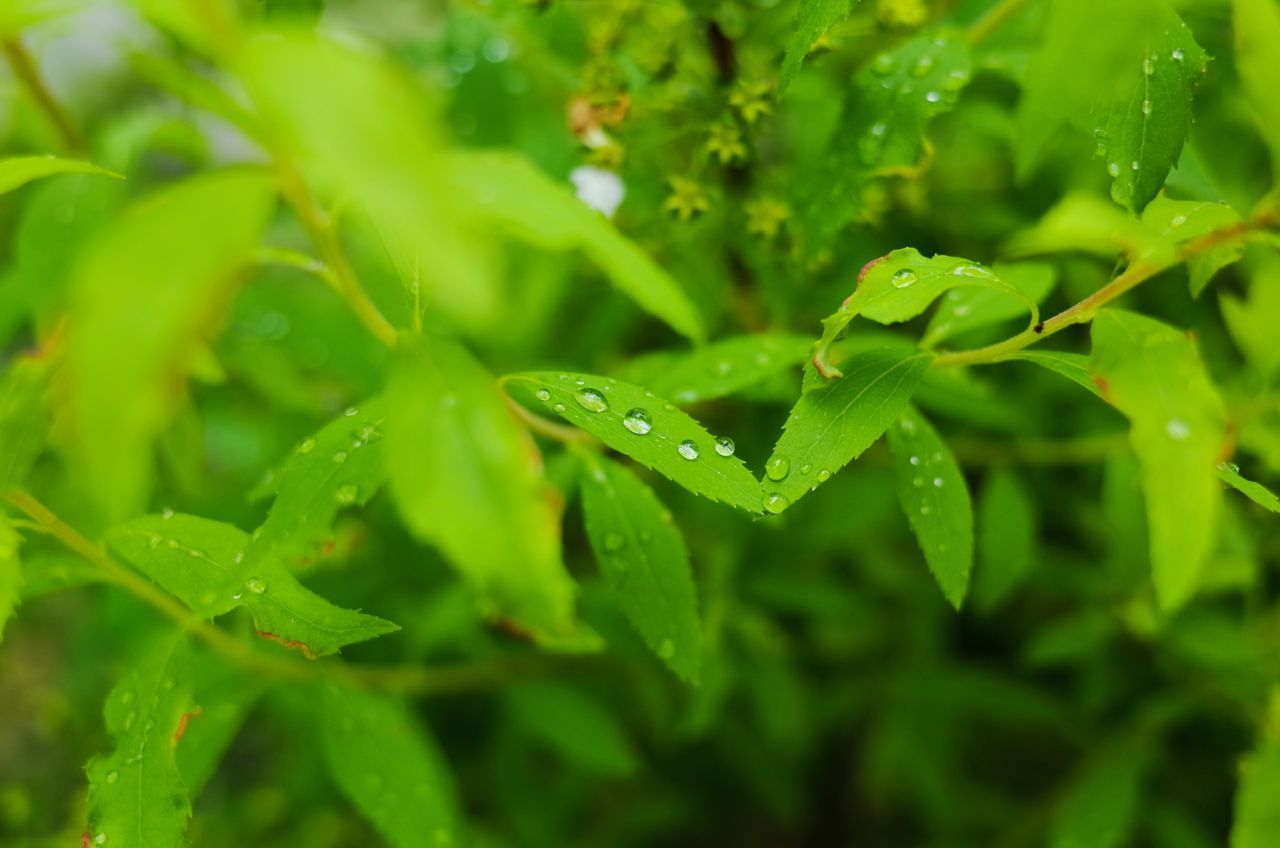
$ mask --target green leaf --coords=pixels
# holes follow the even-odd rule
[[[462,346],[440,337],[418,338],[405,336],[398,347],[387,388],[388,415],[385,450],[392,490],[407,525],[418,537],[437,546],[469,582],[492,614],[512,617],[544,638],[568,637],[573,629],[574,584],[562,564],[558,508],[553,491],[540,473],[540,456],[530,436],[514,419],[492,377]]]
[[[1239,214],[1226,204],[1194,201],[1173,201],[1162,195],[1155,198],[1146,209],[1142,218],[1143,226],[1176,244],[1180,244],[1200,238],[1216,230],[1224,229],[1241,221]],[[1217,272],[1240,259],[1244,252],[1244,244],[1238,241],[1229,241],[1201,253],[1187,260],[1192,295],[1197,297]]]
[[[1244,298],[1223,294],[1220,298],[1222,317],[1235,343],[1250,366],[1265,378],[1270,378],[1280,372],[1280,345],[1275,344],[1275,327],[1280,326],[1280,286],[1274,282],[1280,278],[1280,255],[1273,251],[1255,251],[1246,266],[1248,285]]]
[[[381,694],[330,683],[324,687],[319,711],[322,742],[330,773],[339,788],[393,846],[412,848],[431,845],[450,846],[461,842],[451,775],[445,761],[421,723],[396,700]]]
[[[54,18],[72,13],[84,5],[84,0],[7,0],[0,10],[0,36],[13,36],[32,26]]]
[[[5,513],[0,510],[0,642],[3,642],[3,634],[5,626],[14,613],[19,601],[23,580],[19,555],[20,537]]]
[[[639,386],[590,374],[539,372],[527,372],[507,376],[507,382],[526,388],[544,407],[601,440],[605,444],[665,476],[694,493],[756,514],[762,510],[760,486],[738,457],[720,453],[725,449],[694,419],[665,400]]]
[[[34,357],[25,357],[17,360],[0,381],[0,494],[22,483],[32,465],[44,449],[51,425],[44,401],[48,367],[46,362]]]
[[[833,26],[847,17],[856,0],[801,0],[796,16],[792,33],[788,39],[779,82],[779,93],[784,92],[798,74],[803,61],[817,40]]]
[[[765,505],[771,512],[780,512],[828,479],[877,440],[903,411],[932,361],[932,354],[889,349],[877,349],[856,354],[844,363],[846,374],[842,378],[829,381],[803,394],[791,411],[766,467]]]
[[[184,637],[167,637],[125,675],[109,694],[104,711],[107,730],[114,744],[113,753],[93,759],[88,765],[88,831],[90,844],[127,846],[176,846],[183,843],[191,808],[188,793],[178,769],[175,752],[181,738],[179,730],[196,709],[192,694],[190,650]]]
[[[814,241],[811,250],[826,246],[855,216],[861,206],[863,190],[874,177],[913,167],[925,151],[924,131],[933,117],[953,109],[961,91],[968,83],[972,69],[970,50],[964,38],[948,31],[927,32],[876,58],[858,73],[839,122],[819,167],[805,180],[801,193],[802,222]]]
[[[1097,757],[1072,785],[1056,815],[1049,844],[1054,848],[1118,848],[1131,843],[1131,834],[1137,824],[1137,812],[1142,783],[1150,763],[1150,751],[1133,741]]]
[[[1258,483],[1243,477],[1234,463],[1223,463],[1218,466],[1218,478],[1260,506],[1272,512],[1280,512],[1280,498],[1266,487]]]
[[[760,334],[740,336],[721,340],[699,347],[688,353],[659,352],[631,360],[618,373],[619,378],[647,389],[680,405],[687,405],[731,395],[757,384],[781,371],[794,367],[808,358],[811,340],[797,335]]]
[[[1102,395],[1090,369],[1090,358],[1084,355],[1055,351],[1038,351],[1024,350],[1015,354],[1011,359],[1034,363],[1042,367],[1068,379],[1097,396]]]
[[[1178,159],[1189,132],[1192,119],[1192,92],[1206,69],[1207,57],[1183,22],[1171,10],[1151,25],[1157,34],[1146,37],[1147,55],[1142,59],[1135,83],[1103,107],[1099,150],[1105,152],[1108,172],[1113,178],[1111,193],[1114,200],[1133,211],[1140,212],[1157,195]],[[1136,72],[1140,65],[1135,62],[1131,69]]]
[[[1280,827],[1280,767],[1280,691],[1273,690],[1256,751],[1244,759],[1239,768],[1240,782],[1235,796],[1234,815],[1230,837],[1230,848],[1270,848]]]
[[[1052,290],[1055,282],[1055,272],[1051,265],[1035,262],[997,265],[992,269],[994,274],[1022,292],[1023,297],[1015,297],[1003,289],[980,287],[964,287],[951,289],[940,302],[921,341],[922,346],[930,348],[957,335],[1019,317],[1026,312],[1028,301],[1035,304],[1042,302]]]
[[[195,697],[198,713],[192,716],[175,752],[178,769],[193,801],[198,797],[212,776],[264,690],[264,681],[237,667],[230,666],[211,652],[195,652],[192,658]]]
[[[1038,321],[1038,309],[1034,300],[1019,288],[1001,279],[992,271],[967,259],[940,255],[926,258],[913,248],[894,250],[885,257],[867,265],[860,274],[855,292],[847,298],[838,311],[823,320],[824,333],[814,348],[813,362],[824,378],[842,374],[830,361],[830,349],[855,317],[862,316],[882,324],[903,322],[918,316],[943,294],[953,289],[969,287],[993,290],[1022,303],[1030,313],[1032,326]]]
[[[1236,65],[1244,92],[1257,116],[1259,128],[1263,138],[1271,149],[1273,168],[1280,173],[1280,92],[1275,79],[1275,61],[1280,52],[1280,11],[1272,0],[1234,0],[1233,26],[1235,41]]]
[[[1036,225],[1017,234],[1006,244],[1006,252],[1014,257],[1061,252],[1084,252],[1108,258],[1123,254],[1132,261],[1142,258],[1171,262],[1176,257],[1174,241],[1164,237],[1154,228],[1146,226],[1111,203],[1093,195],[1071,194],[1050,209]]]
[[[697,683],[701,667],[702,637],[695,586],[683,537],[667,509],[648,486],[626,468],[607,459],[587,458],[589,472],[582,482],[583,509],[588,540],[612,593],[634,628],[662,660],[682,679]]]
[[[449,160],[449,175],[466,197],[474,198],[478,215],[527,242],[546,249],[566,250],[578,247],[603,270],[619,291],[690,339],[701,340],[705,334],[702,320],[683,289],[668,273],[634,243],[621,234],[611,222],[575,197],[567,186],[552,181],[521,155],[513,152],[471,151],[454,153]]]
[[[1035,554],[1036,522],[1033,496],[1016,473],[1006,468],[996,468],[987,477],[979,497],[977,512],[977,568],[974,580],[975,598],[983,609],[991,609],[1000,603],[1027,576]]]
[[[227,170],[194,177],[158,191],[131,207],[103,234],[80,265],[74,287],[68,330],[66,410],[75,453],[87,492],[114,518],[135,513],[141,506],[151,478],[150,445],[182,398],[176,389],[203,348],[203,342],[219,326],[222,308],[236,284],[235,270],[249,252],[272,208],[271,186],[265,174],[248,170]]]
[[[0,159],[0,195],[9,192],[35,180],[51,176],[74,173],[99,175],[123,180],[122,175],[113,172],[83,161],[63,159],[52,156],[26,156]]]
[[[378,618],[339,608],[304,587],[278,560],[264,558],[254,561],[243,555],[251,540],[248,534],[228,524],[194,516],[170,513],[140,517],[110,530],[105,538],[113,551],[167,591],[176,596],[202,618],[211,619],[245,606],[253,617],[258,634],[311,657],[329,654],[344,646],[398,630],[396,625]]]
[[[1187,335],[1150,318],[1110,308],[1099,312],[1093,323],[1092,372],[1101,382],[1103,396],[1131,420],[1131,441],[1141,466],[1150,532],[1150,551],[1157,596],[1163,609],[1175,610],[1193,595],[1201,567],[1213,548],[1222,493],[1215,471],[1225,438],[1225,415],[1221,399],[1206,372],[1193,341]]]
[[[931,571],[949,602],[957,609],[961,607],[968,585],[973,560],[974,536],[971,500],[963,475],[948,447],[925,418],[910,406],[906,406],[894,426],[888,429],[887,438],[893,462],[898,499],[916,536]]]
[[[615,712],[604,708],[595,700],[568,686],[553,684],[533,684],[514,687],[507,691],[507,699],[515,721],[526,734],[542,741],[547,746],[570,761],[596,773],[619,776],[634,772],[639,764],[635,750],[619,723]]]
[[[246,555],[251,561],[263,557],[277,557],[287,560],[313,555],[317,543],[328,535],[338,510],[351,506],[362,506],[380,489],[386,477],[381,428],[386,416],[386,404],[380,398],[346,410],[343,415],[300,443],[272,481],[276,497],[265,521],[255,533]]]

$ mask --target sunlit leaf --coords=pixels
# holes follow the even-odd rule
[[[491,614],[510,617],[546,638],[567,637],[573,628],[574,584],[561,561],[559,511],[540,469],[540,457],[530,436],[515,422],[491,376],[462,346],[441,338],[405,338],[401,341],[388,383],[385,451],[392,491],[408,527],[421,538],[437,546],[470,583]]]
[[[44,448],[51,424],[44,400],[48,367],[41,359],[30,357],[17,359],[0,380],[0,493],[21,484],[30,468]]]
[[[395,631],[398,626],[378,618],[339,608],[304,587],[281,562],[268,558],[250,559],[243,555],[250,542],[249,535],[228,524],[188,515],[165,513],[140,517],[110,530],[106,538],[113,551],[167,591],[178,597],[202,618],[211,619],[243,606],[249,610],[260,635],[311,657],[331,654],[343,646]]]
[[[834,25],[846,17],[857,0],[801,0],[797,11],[792,33],[787,42],[785,56],[780,75],[779,89],[784,92],[798,73],[805,57],[818,39]]]
[[[997,264],[992,270],[994,274],[1022,292],[1023,297],[1015,297],[1003,289],[983,287],[963,287],[951,289],[941,300],[921,341],[922,346],[932,347],[954,336],[979,328],[1021,317],[1028,312],[1028,301],[1040,304],[1053,288],[1055,277],[1053,267],[1043,263],[1027,262],[1014,264]]]
[[[701,671],[702,639],[696,592],[683,536],[666,507],[646,484],[623,466],[605,459],[591,459],[582,486],[583,507],[588,538],[595,556],[620,607],[648,645],[679,677],[695,683]]]
[[[272,193],[263,174],[247,170],[208,173],[172,185],[135,204],[105,232],[78,268],[68,332],[67,409],[74,447],[88,492],[113,517],[138,511],[150,483],[150,443],[182,399],[177,388],[206,339],[220,326],[223,307],[236,283],[235,270],[252,246],[271,209]]]
[[[804,393],[792,409],[766,466],[765,505],[769,511],[780,512],[828,479],[877,440],[902,412],[920,382],[932,359],[930,354],[878,349],[856,354],[844,363],[845,375]]]
[[[507,376],[509,383],[526,388],[548,412],[558,415],[601,440],[609,446],[699,495],[752,512],[761,512],[760,486],[733,451],[729,435],[717,437],[707,432],[698,422],[672,404],[641,387],[590,374],[529,372]]]
[[[1215,471],[1225,438],[1225,419],[1222,401],[1204,369],[1194,342],[1186,335],[1153,319],[1120,310],[1104,310],[1094,319],[1091,370],[1101,382],[1102,395],[1131,420],[1131,441],[1141,465],[1150,531],[1151,562],[1157,595],[1164,609],[1176,609],[1193,594],[1200,569],[1212,548],[1222,493]]]
[[[420,721],[395,700],[386,695],[332,684],[325,686],[318,711],[323,749],[330,773],[338,787],[392,845],[404,848],[461,845],[453,786],[447,765]]]
[[[688,353],[659,352],[631,360],[618,373],[619,378],[641,386],[680,405],[686,405],[731,395],[756,384],[781,371],[798,365],[808,358],[812,340],[796,335],[761,334],[733,337],[701,346]]]
[[[100,175],[120,179],[124,179],[121,175],[83,161],[64,159],[52,156],[29,156],[0,159],[0,195],[11,191],[34,180],[55,175],[76,173]]]
[[[966,482],[950,450],[926,419],[908,405],[887,432],[887,439],[893,460],[898,498],[919,543],[931,571],[949,602],[959,610],[966,593],[973,561],[974,541],[972,505]]]
[[[1227,204],[1189,201],[1173,201],[1162,195],[1155,198],[1145,210],[1142,219],[1144,226],[1179,245],[1197,239],[1240,222],[1240,215]],[[1244,253],[1244,245],[1237,241],[1229,241],[1191,257],[1187,261],[1192,296],[1197,296],[1219,270],[1239,260]]]
[[[1236,466],[1231,463],[1223,463],[1218,466],[1218,475],[1220,479],[1255,503],[1272,512],[1280,512],[1280,497],[1261,484],[1243,477]]]

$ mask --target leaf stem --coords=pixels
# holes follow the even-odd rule
[[[0,41],[0,47],[17,78],[55,128],[65,149],[72,154],[83,155],[86,150],[84,139],[71,116],[63,109],[45,83],[34,59],[18,37],[13,37]]]
[[[1026,0],[1001,0],[969,27],[965,35],[966,39],[970,45],[976,45],[987,38],[1006,21],[1020,10],[1024,4]]]

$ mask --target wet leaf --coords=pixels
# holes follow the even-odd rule
[[[1173,201],[1162,195],[1155,198],[1147,207],[1142,219],[1143,225],[1163,237],[1177,244],[1193,241],[1214,232],[1241,222],[1239,214],[1226,204],[1194,201]],[[1187,260],[1192,295],[1197,297],[1217,272],[1239,260],[1245,251],[1241,242],[1227,242],[1196,255]]]
[[[797,11],[792,33],[787,41],[785,56],[780,75],[779,90],[784,92],[798,73],[805,57],[818,39],[837,23],[847,17],[856,0],[801,0]]]
[[[659,352],[631,360],[618,373],[619,378],[641,386],[680,405],[687,405],[731,395],[757,384],[780,372],[798,365],[808,358],[811,340],[797,335],[760,334],[734,337],[714,342],[685,353]]]
[[[931,347],[962,333],[1021,317],[1028,311],[1028,301],[1039,305],[1052,290],[1056,279],[1053,267],[1043,263],[1028,262],[1012,264],[998,264],[991,269],[995,275],[1020,291],[1024,297],[1016,297],[1001,288],[975,287],[963,287],[950,289],[941,300],[921,341],[922,346]]]
[[[1224,482],[1260,506],[1272,512],[1280,512],[1280,498],[1263,485],[1243,477],[1236,466],[1230,463],[1223,463],[1218,466],[1218,477]]]

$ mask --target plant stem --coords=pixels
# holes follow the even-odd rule
[[[82,156],[86,149],[83,137],[71,116],[58,103],[40,75],[37,63],[18,37],[14,37],[0,41],[0,46],[16,77],[56,129],[66,152]]]
[[[970,26],[966,33],[966,39],[970,45],[975,45],[986,39],[1008,19],[1019,11],[1024,4],[1026,0],[1001,0]]]

